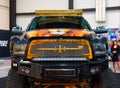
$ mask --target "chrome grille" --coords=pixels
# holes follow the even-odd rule
[[[49,58],[47,57],[52,58],[69,58],[70,56],[70,58],[74,57],[78,58],[76,57],[80,57],[83,55],[81,54],[89,53],[89,51],[87,45],[82,44],[78,44],[75,42],[44,42],[46,43],[38,44],[34,45],[31,49],[30,53],[34,54],[38,54],[40,58]],[[85,48],[82,48],[83,46]],[[81,48],[79,48],[80,46]]]

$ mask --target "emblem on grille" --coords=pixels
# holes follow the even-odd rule
[[[56,52],[58,51],[60,54],[62,51],[73,50],[80,50],[84,48],[84,46],[80,45],[78,47],[74,48],[68,48],[64,46],[62,48],[62,45],[57,46],[59,47],[49,48],[37,48],[37,50],[42,50],[40,51],[44,50],[42,51],[48,50],[46,51],[51,50],[52,50]]]

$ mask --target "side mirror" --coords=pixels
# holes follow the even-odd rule
[[[12,28],[12,32],[22,32],[22,27],[17,26]]]
[[[106,30],[97,30],[93,29],[93,31],[97,34],[107,33],[109,31],[105,29]]]
[[[11,31],[11,35],[19,35],[23,34],[22,27],[16,26],[17,27],[13,27]]]

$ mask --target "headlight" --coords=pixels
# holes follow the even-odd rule
[[[13,54],[16,55],[24,55],[25,54],[26,44],[21,44],[23,45],[14,45],[13,48]]]
[[[102,43],[96,43],[92,46],[94,47],[94,52],[95,56],[101,56],[106,55],[106,45]]]

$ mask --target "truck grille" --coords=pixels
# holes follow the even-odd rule
[[[28,50],[28,54],[27,58],[32,59],[33,57],[35,58],[37,57],[42,58],[72,58],[87,57],[85,58],[91,57],[91,51],[89,42],[86,40],[65,39],[43,39],[45,40],[41,39],[43,40],[32,40],[30,44],[30,46]]]

